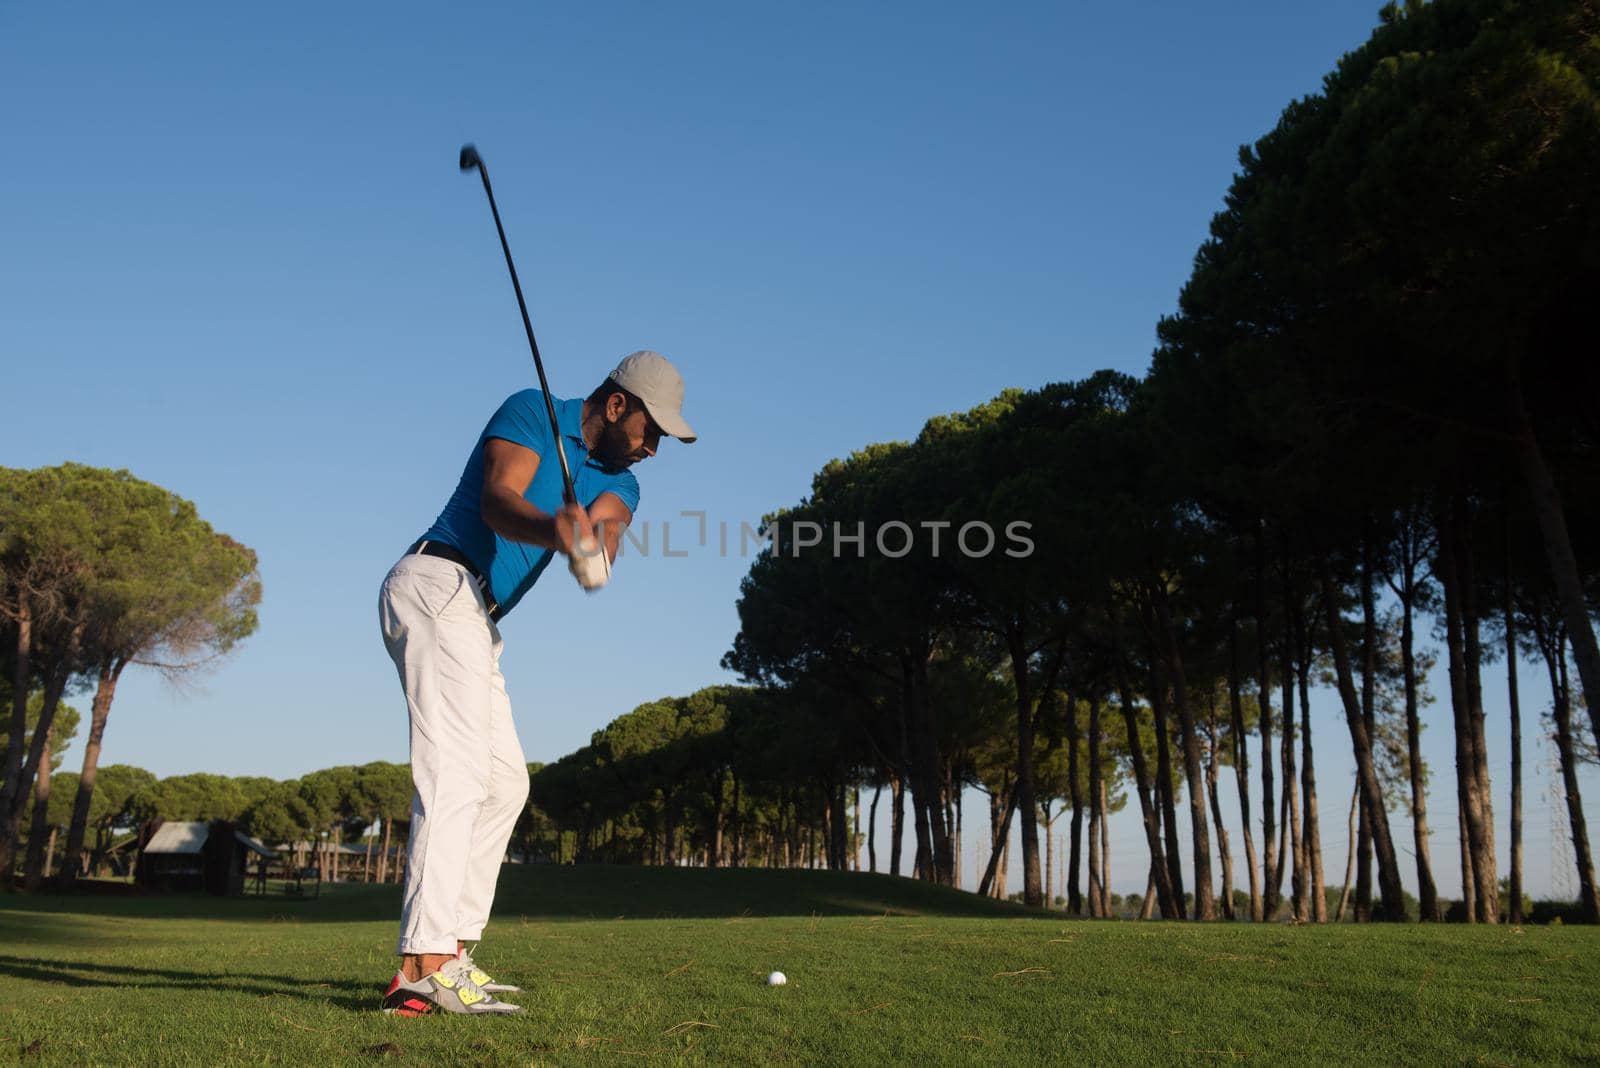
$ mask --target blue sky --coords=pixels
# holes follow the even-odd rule
[[[130,671],[114,708],[103,757],[168,774],[198,769],[285,777],[330,764],[405,758],[404,703],[377,633],[374,598],[383,572],[443,506],[482,423],[502,398],[534,378],[482,191],[455,166],[460,143],[476,141],[489,165],[556,393],[584,394],[629,350],[655,347],[682,367],[699,444],[669,444],[639,471],[652,555],[624,560],[612,587],[590,599],[553,573],[505,624],[505,669],[529,758],[553,760],[638,702],[720,681],[744,560],[693,545],[689,508],[737,528],[803,496],[817,467],[868,442],[912,436],[928,416],[1108,366],[1140,374],[1235,166],[1236,153],[1371,31],[1375,2],[1309,5],[849,5],[667,4],[7,6],[0,10],[0,91],[6,130],[0,180],[0,348],[6,397],[0,463],[26,467],[71,460],[127,469],[195,500],[208,520],[258,550],[266,592],[261,629],[231,662],[183,690]],[[1341,785],[1323,803],[1342,843]],[[688,556],[660,555],[663,523]]]

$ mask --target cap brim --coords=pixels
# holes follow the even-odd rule
[[[687,422],[683,419],[680,412],[662,409],[652,405],[647,401],[643,401],[645,408],[651,417],[664,433],[685,443],[692,443],[697,440],[697,435]]]

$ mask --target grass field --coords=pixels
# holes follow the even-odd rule
[[[0,896],[0,1064],[577,1064],[600,1063],[873,1064],[1218,1063],[1467,1064],[1600,1063],[1600,930],[1589,928],[1309,927],[1070,921],[886,876],[796,872],[508,867],[479,963],[528,988],[521,1017],[394,1019],[378,1013],[379,989],[392,974],[397,890],[337,885],[310,901]],[[769,989],[762,980],[774,968],[788,973],[790,985]]]

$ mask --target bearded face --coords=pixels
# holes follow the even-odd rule
[[[639,461],[655,455],[662,433],[642,406],[629,411],[620,393],[609,398],[599,438],[591,454],[606,467],[616,469],[626,468]]]

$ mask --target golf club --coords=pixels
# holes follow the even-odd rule
[[[576,503],[572,476],[563,445],[550,389],[515,266],[499,214],[486,166],[474,145],[469,143],[460,150],[459,164],[462,172],[477,169],[487,196],[513,285],[544,398],[563,478],[563,500],[570,505]]]
[[[499,238],[513,285],[544,399],[552,436],[562,472],[564,503],[572,505],[577,503],[571,471],[564,447],[552,396],[518,276],[499,214],[486,166],[474,145],[466,144],[460,151],[459,164],[462,171],[477,170],[488,198]],[[593,592],[609,581],[610,561],[601,539],[592,539],[582,544],[569,560],[569,569],[584,589]]]

